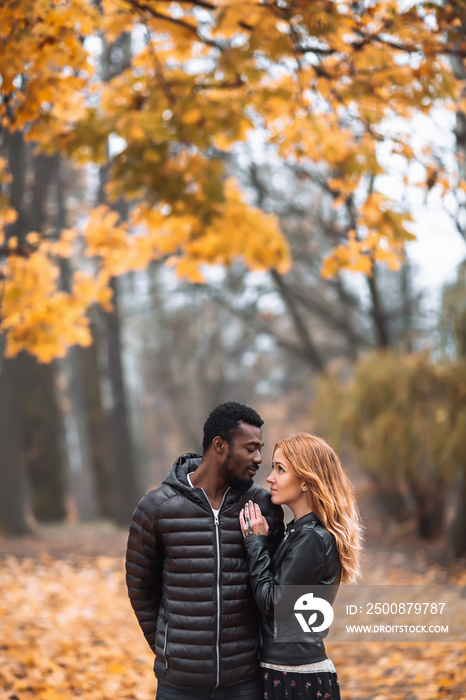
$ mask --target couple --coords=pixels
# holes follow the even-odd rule
[[[203,455],[185,454],[178,459],[162,485],[142,498],[133,515],[128,542],[126,562],[128,594],[138,622],[155,656],[154,671],[158,681],[156,700],[279,700],[301,698],[335,700],[340,698],[336,673],[321,640],[282,642],[273,639],[274,597],[280,585],[337,584],[355,579],[360,545],[358,519],[352,489],[335,453],[322,439],[303,433],[281,440],[274,448],[271,475],[267,478],[271,494],[252,482],[262,460],[262,418],[250,407],[231,401],[214,408],[204,425]],[[294,516],[284,535],[282,503],[290,507]]]

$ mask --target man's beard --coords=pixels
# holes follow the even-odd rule
[[[246,477],[242,479],[236,474],[232,471],[229,465],[231,461],[231,451],[229,450],[224,460],[221,465],[221,472],[228,483],[233,486],[239,486],[241,487],[250,486],[253,480],[252,477]]]

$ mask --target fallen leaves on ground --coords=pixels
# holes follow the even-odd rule
[[[76,555],[73,540],[67,557],[59,540],[60,558],[43,553],[38,557],[3,556],[0,568],[0,700],[126,700],[154,700],[156,684],[152,671],[153,656],[143,637],[127,599],[122,556],[89,555],[89,546]],[[466,643],[328,643],[327,650],[338,671],[343,700],[462,700],[466,697]],[[365,583],[447,583],[447,574],[442,567],[429,565],[413,554],[389,553],[371,548],[367,552]],[[448,578],[449,583],[466,584],[464,571],[459,569],[457,574]]]
[[[341,644],[327,645],[327,653],[334,663],[337,671],[342,692],[342,700],[444,700],[466,700],[466,645],[451,643],[396,643],[370,642],[372,643]]]
[[[156,683],[152,671],[153,656],[142,635],[128,601],[125,588],[123,562],[117,558],[100,556],[96,558],[70,561],[44,557],[40,560],[7,558],[2,563],[0,578],[1,597],[0,602],[0,700],[15,698],[19,700],[67,700],[76,697],[86,700],[154,700]]]
[[[334,663],[338,674],[343,700],[447,700],[466,700],[466,643],[429,641],[421,643],[403,642],[338,643],[326,645],[327,653]],[[466,573],[463,562],[452,563],[446,568],[436,563],[428,563],[422,550],[390,551],[386,546],[376,547],[373,542],[365,551],[362,583],[380,585],[457,585],[466,586]]]

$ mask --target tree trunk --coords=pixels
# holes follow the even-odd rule
[[[455,557],[461,557],[466,556],[466,472],[464,469],[460,476],[460,482],[457,494],[458,501],[454,519],[451,526],[449,534],[449,544]]]
[[[96,494],[95,476],[93,472],[93,460],[87,413],[86,394],[86,383],[82,363],[82,348],[76,346],[69,349],[67,357],[58,362],[57,390],[60,395],[60,403],[62,411],[62,423],[65,434],[64,442],[67,452],[67,485],[68,499],[73,505],[80,520],[87,521],[97,518],[100,514]],[[63,180],[60,174],[61,161],[57,161],[55,166],[56,184],[57,221],[56,226],[59,231],[66,227],[65,193],[62,184]],[[61,284],[66,291],[70,291],[71,281],[71,261],[64,259],[61,263]]]
[[[455,130],[457,149],[457,156],[458,168],[461,174],[463,180],[466,179],[466,110],[461,106],[466,98],[466,66],[462,55],[452,55],[452,65],[455,76],[461,85],[461,90],[458,95],[458,105],[456,115],[456,126]],[[463,213],[463,218],[457,217],[457,229],[460,234],[466,241],[466,226],[464,222],[464,210]],[[466,34],[466,17],[462,23],[462,30],[463,38]]]
[[[33,157],[32,163],[34,174],[34,180],[32,194],[32,199],[27,216],[28,226],[28,231],[33,231],[42,232],[47,218],[46,203],[50,186],[59,176],[59,172],[60,156],[57,154],[53,156],[48,156],[40,154]]]
[[[46,521],[63,519],[66,515],[64,500],[65,495],[64,480],[65,473],[63,448],[64,444],[57,396],[55,388],[55,371],[53,365],[41,364],[31,356],[27,356],[25,364],[27,375],[26,390],[24,406],[26,449],[26,469],[32,489],[32,506],[34,514],[38,520]],[[59,156],[31,155],[32,146],[28,145],[29,151],[26,167],[30,169],[32,177],[24,181],[31,183],[27,190],[31,200],[29,206],[23,201],[25,233],[32,230],[43,233],[47,222],[47,207],[49,191],[57,175]],[[23,174],[23,179],[27,174],[27,169]]]
[[[466,180],[466,111],[460,107],[466,96],[466,66],[463,58],[459,55],[453,57],[452,62],[455,75],[462,84],[462,88],[458,98],[458,107],[456,115],[456,137],[458,156],[458,165],[462,178]],[[458,502],[453,522],[449,534],[449,542],[455,557],[466,556],[466,472],[463,468],[459,475],[460,483],[458,491]],[[460,356],[466,359],[466,311],[462,311],[456,321],[456,332]],[[457,229],[466,241],[466,225],[458,225]],[[462,23],[462,36],[466,36],[466,17]],[[464,223],[464,206],[462,223]],[[458,216],[458,224],[461,220]]]
[[[11,183],[10,200],[12,207],[17,211],[17,219],[6,228],[7,237],[17,236],[19,244],[24,245],[27,231],[27,217],[25,213],[25,180],[27,163],[26,152],[26,145],[21,132],[15,132],[7,135],[7,147],[8,169],[12,179]]]
[[[416,479],[412,479],[410,482],[411,491],[415,500],[417,509],[416,515],[418,528],[418,533],[421,538],[428,540],[432,540],[440,536],[444,533],[445,525],[445,514],[446,500],[444,484],[434,477],[423,477],[419,475]]]
[[[405,263],[401,270],[401,288],[402,308],[403,340],[404,348],[407,353],[412,353],[414,348],[412,334],[413,336],[413,319],[414,311],[412,303],[411,286],[411,269],[409,263]]]
[[[405,522],[414,516],[414,505],[409,499],[406,486],[404,482],[391,476],[384,475],[372,474],[371,479],[374,485],[374,494],[379,513],[383,517],[384,514],[399,523]]]
[[[90,447],[90,456],[92,463],[92,470],[96,492],[96,496],[99,512],[103,517],[112,518],[115,511],[115,497],[113,485],[114,479],[112,460],[110,453],[110,449],[107,418],[102,400],[100,371],[99,366],[99,335],[95,323],[92,323],[94,343],[86,348],[79,347],[75,349],[76,362],[80,364],[82,377]]]
[[[375,263],[374,264],[372,276],[366,277],[369,289],[372,306],[371,309],[371,314],[374,326],[375,340],[376,347],[381,348],[387,348],[391,346],[390,335],[386,317],[379,291],[377,269]]]
[[[29,532],[26,515],[25,476],[23,461],[23,411],[24,389],[22,368],[24,357],[5,359],[1,351],[0,393],[0,529],[5,532],[17,535]],[[6,228],[6,238],[17,236],[19,244],[24,244],[26,224],[23,213],[26,158],[25,144],[21,133],[17,132],[7,136],[7,155],[12,178],[10,199],[13,207],[17,210],[18,216],[15,222]]]
[[[289,313],[302,349],[303,354],[311,368],[320,373],[324,372],[327,367],[321,352],[318,349],[301,315],[296,302],[289,290],[282,276],[275,270],[271,270],[271,275],[274,282]]]
[[[22,403],[23,376],[22,371],[24,356],[3,360],[0,375],[0,443],[1,447],[0,456],[0,532],[16,535],[27,534],[30,530],[27,522],[26,513],[25,478],[22,460],[22,453],[23,437],[22,432],[23,424],[21,407]]]
[[[85,408],[83,378],[80,368],[80,364],[76,355],[76,348],[71,348],[64,360],[59,361],[59,375],[57,383],[57,387],[61,395],[62,416],[68,457],[67,487],[68,495],[74,505],[79,519],[83,521],[89,521],[97,518],[98,514],[95,485],[91,467],[90,447]]]
[[[113,462],[115,505],[114,520],[118,525],[127,526],[130,521],[132,513],[141,495],[137,475],[133,442],[128,412],[128,404],[123,372],[121,333],[121,327],[119,315],[118,287],[116,279],[111,279],[114,311],[103,314],[106,336],[108,378],[111,389],[111,405],[109,417],[111,454]],[[131,49],[131,37],[126,33],[112,44],[104,46],[102,58],[102,72],[103,80],[109,80],[129,66]],[[110,165],[109,161],[100,169],[99,203],[106,203],[107,198],[105,189],[108,179],[108,173]],[[121,200],[112,205],[123,220],[127,217],[128,209],[127,203]]]
[[[54,364],[40,365],[33,356],[25,354],[23,361],[23,380],[27,388],[23,408],[25,459],[25,467],[31,489],[31,503],[33,513],[37,520],[44,522],[63,520],[66,516],[65,502],[64,461],[60,414],[55,387]]]
[[[128,416],[128,405],[124,381],[122,361],[121,331],[119,315],[118,292],[116,280],[112,279],[111,284],[113,292],[113,311],[104,315],[106,330],[108,361],[108,376],[110,381],[112,405],[110,411],[110,439],[113,462],[115,502],[114,520],[118,525],[127,526],[130,521],[132,513],[141,495],[137,477],[134,456],[134,452]]]

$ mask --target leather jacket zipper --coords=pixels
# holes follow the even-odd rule
[[[276,552],[281,548],[286,541],[290,534],[295,531],[294,527],[293,529],[287,530],[285,531],[284,536],[282,540],[278,546],[276,550]]]

